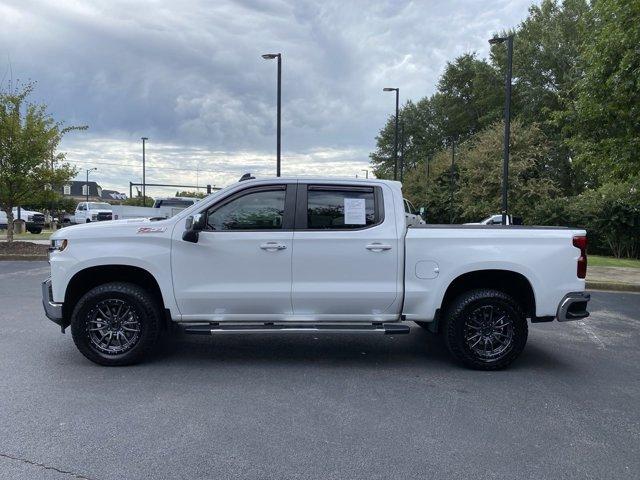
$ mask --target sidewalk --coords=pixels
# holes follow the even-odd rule
[[[640,292],[640,268],[618,267],[588,266],[587,271],[587,289],[629,291]]]
[[[20,238],[15,240],[17,242],[28,242],[36,244],[44,245],[48,245],[50,244],[50,240],[39,240],[41,239],[33,240],[28,240]],[[6,242],[8,238],[0,236],[0,242]]]

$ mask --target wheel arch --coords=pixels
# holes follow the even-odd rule
[[[479,288],[489,288],[499,290],[513,297],[521,306],[527,317],[533,318],[536,314],[536,305],[535,292],[531,283],[527,277],[521,273],[512,270],[502,269],[484,269],[466,272],[456,277],[448,286],[442,298],[440,310],[444,312],[454,299],[459,295],[467,291]]]
[[[147,270],[141,267],[123,264],[113,264],[109,265],[98,265],[85,268],[75,273],[68,283],[65,292],[63,307],[63,317],[70,318],[74,308],[78,301],[83,295],[96,286],[111,282],[125,282],[134,284],[139,286],[150,293],[157,300],[162,312],[165,312],[165,317],[169,318],[165,304],[159,284],[156,278]]]

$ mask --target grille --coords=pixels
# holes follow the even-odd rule
[[[97,215],[97,221],[103,221],[112,220],[112,213],[110,212],[99,212]]]

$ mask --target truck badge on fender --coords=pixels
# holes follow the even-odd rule
[[[161,233],[165,231],[166,231],[166,227],[140,227],[137,232],[138,234],[151,233]]]

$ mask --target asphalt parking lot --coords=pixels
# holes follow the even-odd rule
[[[640,294],[594,292],[588,321],[532,325],[526,352],[510,370],[499,372],[473,372],[454,365],[440,342],[416,326],[408,336],[275,334],[208,338],[186,337],[165,344],[156,358],[140,366],[121,368],[101,368],[84,359],[76,349],[69,334],[65,335],[42,314],[39,288],[49,269],[45,262],[0,262],[0,478],[84,479],[245,478],[277,479],[536,478],[640,478]]]

